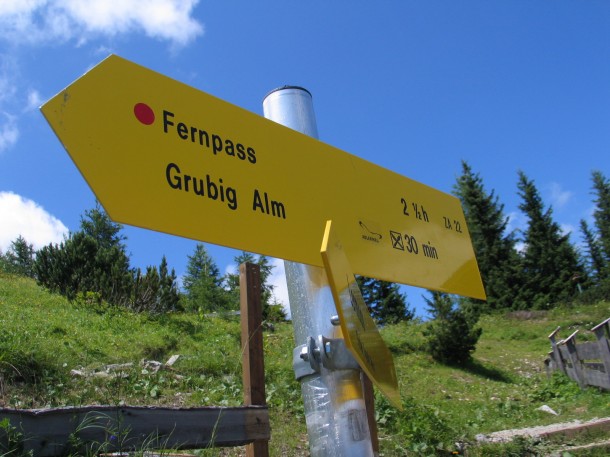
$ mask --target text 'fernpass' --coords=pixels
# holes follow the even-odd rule
[[[190,125],[180,120],[174,112],[164,109],[162,113],[162,132],[167,135],[172,135],[179,141],[190,143],[199,152],[215,157],[224,156],[256,166],[258,158],[255,148],[234,138],[227,138],[196,125]],[[237,188],[220,176],[214,176],[204,170],[196,170],[186,169],[174,160],[168,163],[163,170],[159,170],[159,175],[171,189],[188,195],[193,198],[203,198],[226,205],[231,210],[239,210],[241,198]],[[286,220],[288,215],[285,203],[262,189],[255,188],[245,192],[245,203],[252,211]],[[149,126],[155,124],[156,116],[152,108],[144,103],[137,103],[134,107],[134,116],[143,124]]]

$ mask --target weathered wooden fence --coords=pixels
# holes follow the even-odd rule
[[[0,449],[20,449],[26,456],[30,453],[42,457],[75,454],[83,455],[140,450],[171,449],[204,449],[210,447],[236,446],[269,439],[269,422],[267,408],[260,406],[227,408],[213,407],[180,409],[176,408],[90,406],[32,410],[1,410],[0,417],[9,419],[13,431],[0,430]]]
[[[578,383],[581,388],[588,386],[595,386],[610,390],[610,317],[590,330],[596,335],[596,341],[576,343],[577,330],[564,340],[557,341],[560,326],[549,335],[552,350],[545,362],[547,373],[559,370]]]
[[[257,264],[241,264],[240,269],[241,316],[243,357],[244,407],[167,408],[116,406],[98,406],[59,408],[39,410],[0,409],[0,421],[7,419],[9,424],[0,428],[0,455],[7,455],[5,451],[19,447],[19,451],[36,456],[47,457],[75,453],[92,454],[136,450],[175,449],[198,449],[246,445],[247,456],[267,457],[270,434],[269,416],[265,401],[260,269]]]

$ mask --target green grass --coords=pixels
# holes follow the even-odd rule
[[[5,407],[34,408],[71,405],[108,404],[198,406],[206,405],[227,406],[239,405],[242,401],[240,332],[238,318],[201,318],[195,314],[175,314],[153,317],[80,301],[70,302],[59,296],[48,293],[28,279],[0,274],[0,405]],[[610,316],[609,303],[577,307],[562,307],[546,312],[485,316],[480,323],[483,333],[471,363],[463,366],[447,366],[436,363],[423,351],[425,323],[404,323],[384,328],[382,333],[395,358],[404,411],[397,411],[376,393],[376,409],[382,455],[448,455],[457,450],[456,442],[473,443],[475,435],[506,429],[606,416],[610,411],[610,395],[595,389],[580,390],[574,383],[561,376],[546,377],[543,362],[550,348],[547,336],[560,324],[562,338],[581,328],[580,340],[586,337],[586,330]],[[266,387],[272,427],[271,455],[307,455],[307,441],[299,383],[294,380],[291,366],[293,343],[291,324],[279,324],[274,332],[265,332]],[[495,447],[472,449],[469,455],[526,455],[531,443],[517,442]],[[109,365],[127,363],[133,366],[121,369],[120,376],[74,376],[71,371],[100,372]],[[156,372],[141,365],[143,359],[165,362],[173,353],[181,356],[172,369]],[[239,455],[239,449],[201,451],[200,455]],[[561,415],[557,417],[536,410],[545,403]]]

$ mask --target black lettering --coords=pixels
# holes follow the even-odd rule
[[[236,190],[230,187],[229,186],[226,190],[226,194],[228,203],[228,207],[234,211],[237,207],[237,199]]]
[[[177,124],[177,132],[180,137],[181,138],[185,140],[188,139],[188,127],[183,123],[181,122]]]
[[[202,145],[204,144],[203,140],[205,136],[205,143],[206,147],[209,147],[209,136],[207,132],[203,130],[199,130],[199,144]]]
[[[247,148],[248,159],[250,163],[255,164],[257,159],[256,158],[256,152],[254,149],[249,147],[250,148]]]
[[[226,139],[228,140],[225,141],[225,151],[227,155],[231,156],[235,156],[234,145],[231,140]]]
[[[220,177],[218,187],[220,191],[220,198],[224,203],[225,198],[224,193],[224,189],[222,177],[221,179]]]
[[[191,127],[190,130],[190,134],[191,142],[193,142],[193,144],[196,140],[196,137],[198,130],[196,127]]]
[[[284,204],[280,202],[274,201],[272,201],[271,204],[272,215],[286,219],[286,214]]]
[[[265,213],[260,195],[257,189],[255,189],[254,192],[253,202],[253,206],[252,208],[255,212],[258,208],[261,212]]]
[[[215,155],[223,150],[223,143],[221,137],[217,135],[212,135],[212,147],[214,155]]]
[[[169,163],[166,168],[166,179],[170,187],[174,189],[182,190],[182,182],[180,174],[180,169],[177,165],[173,163]],[[175,171],[176,175],[172,175],[171,170]]]
[[[178,165],[174,163],[169,163],[166,167],[165,174],[166,180],[169,186],[174,189],[186,192],[192,192],[196,195],[201,197],[206,196],[211,200],[220,201],[227,204],[228,209],[235,210],[238,208],[238,201],[236,188],[230,187],[225,187],[223,179],[219,178],[215,181],[210,175],[206,175],[205,180],[188,174],[182,174]]]
[[[164,132],[168,134],[168,126],[172,126],[175,124],[168,119],[170,117],[174,118],[174,114],[164,109],[163,114],[163,118]]]
[[[254,165],[257,161],[256,152],[254,148],[248,146],[227,138],[223,139],[220,135],[200,129],[196,126],[181,122],[174,121],[175,117],[174,113],[167,110],[163,110],[163,130],[166,134],[173,130],[183,140],[189,140],[194,144],[198,144],[210,148],[215,156],[224,151],[228,157],[236,157],[241,160],[246,160]],[[274,209],[266,206],[266,212]],[[180,176],[181,182],[184,177]],[[192,177],[191,182],[196,179]]]
[[[245,150],[244,146],[240,143],[237,143],[236,147],[237,149],[237,157],[242,160],[244,160],[246,157]]]
[[[207,194],[208,198],[215,200],[218,198],[218,189],[215,183],[211,180],[210,175],[206,175],[207,187]]]
[[[193,190],[196,195],[203,196],[205,195],[204,190],[204,183],[202,179],[193,179]]]

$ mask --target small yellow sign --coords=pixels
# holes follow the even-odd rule
[[[383,340],[366,306],[342,245],[329,220],[325,229],[321,250],[322,258],[340,320],[342,331],[346,345],[367,375],[393,405],[402,410],[402,406],[396,374],[392,355]]]
[[[366,276],[479,298],[485,297],[476,261],[460,203],[456,198],[404,177],[114,55],[109,57],[42,106],[42,112],[110,217],[118,222],[312,265],[322,266],[319,254],[319,230],[329,218],[345,228],[344,242],[348,249],[355,272]]]

